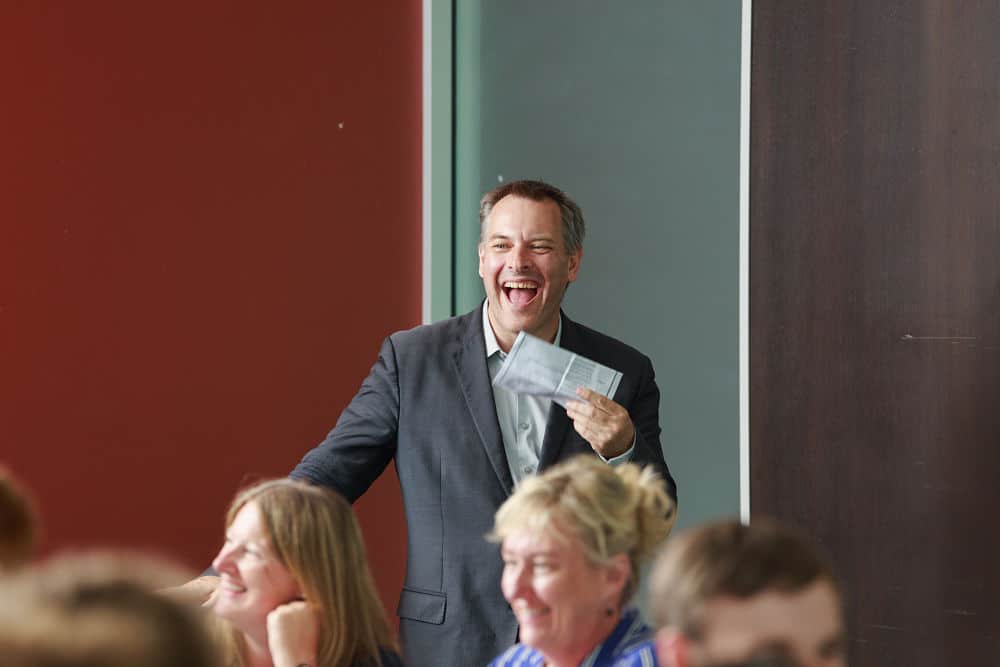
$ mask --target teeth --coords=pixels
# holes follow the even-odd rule
[[[245,592],[246,588],[238,585],[230,581],[224,581],[226,580],[220,582],[220,587],[227,591],[236,592]]]
[[[535,608],[519,607],[516,611],[517,616],[532,617],[548,613],[548,608]]]
[[[537,284],[533,282],[525,281],[509,281],[504,283],[504,287],[508,288],[517,289],[537,289]]]

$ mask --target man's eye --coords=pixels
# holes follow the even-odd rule
[[[532,250],[539,252],[547,252],[551,251],[552,247],[548,245],[543,245],[533,245]]]
[[[509,248],[509,244],[505,243],[498,242],[491,245],[494,250],[504,250]]]

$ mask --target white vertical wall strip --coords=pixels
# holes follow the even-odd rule
[[[422,282],[421,311],[422,322],[426,324],[432,321],[431,307],[432,303],[432,220],[433,193],[432,188],[432,69],[432,8],[433,0],[423,0],[422,7]]]
[[[453,38],[454,0],[422,0],[422,215],[422,296],[421,319],[424,324],[452,316],[453,267],[452,246],[453,242],[452,215],[452,152]]]
[[[740,231],[739,274],[740,278],[739,297],[740,320],[739,331],[739,364],[740,456],[740,517],[745,524],[750,522],[750,454],[749,338],[749,284],[750,150],[750,100],[752,0],[742,0],[741,62],[740,179]]]

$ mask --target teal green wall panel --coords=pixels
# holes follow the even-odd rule
[[[462,313],[481,301],[482,288],[477,275],[478,198],[501,180],[538,177],[562,187],[581,204],[589,225],[579,281],[570,288],[565,306],[569,316],[632,344],[653,358],[662,394],[661,417],[665,455],[680,487],[680,526],[739,512],[739,170],[741,1],[727,0],[599,2],[595,0],[468,0],[455,5],[455,85],[454,220],[456,310]]]

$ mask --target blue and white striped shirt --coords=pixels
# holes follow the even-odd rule
[[[642,621],[636,609],[630,608],[623,612],[621,620],[604,643],[600,644],[580,663],[580,667],[653,667],[657,666],[650,628]],[[516,644],[491,662],[489,667],[541,667],[545,662],[545,657],[538,650],[523,644]]]

